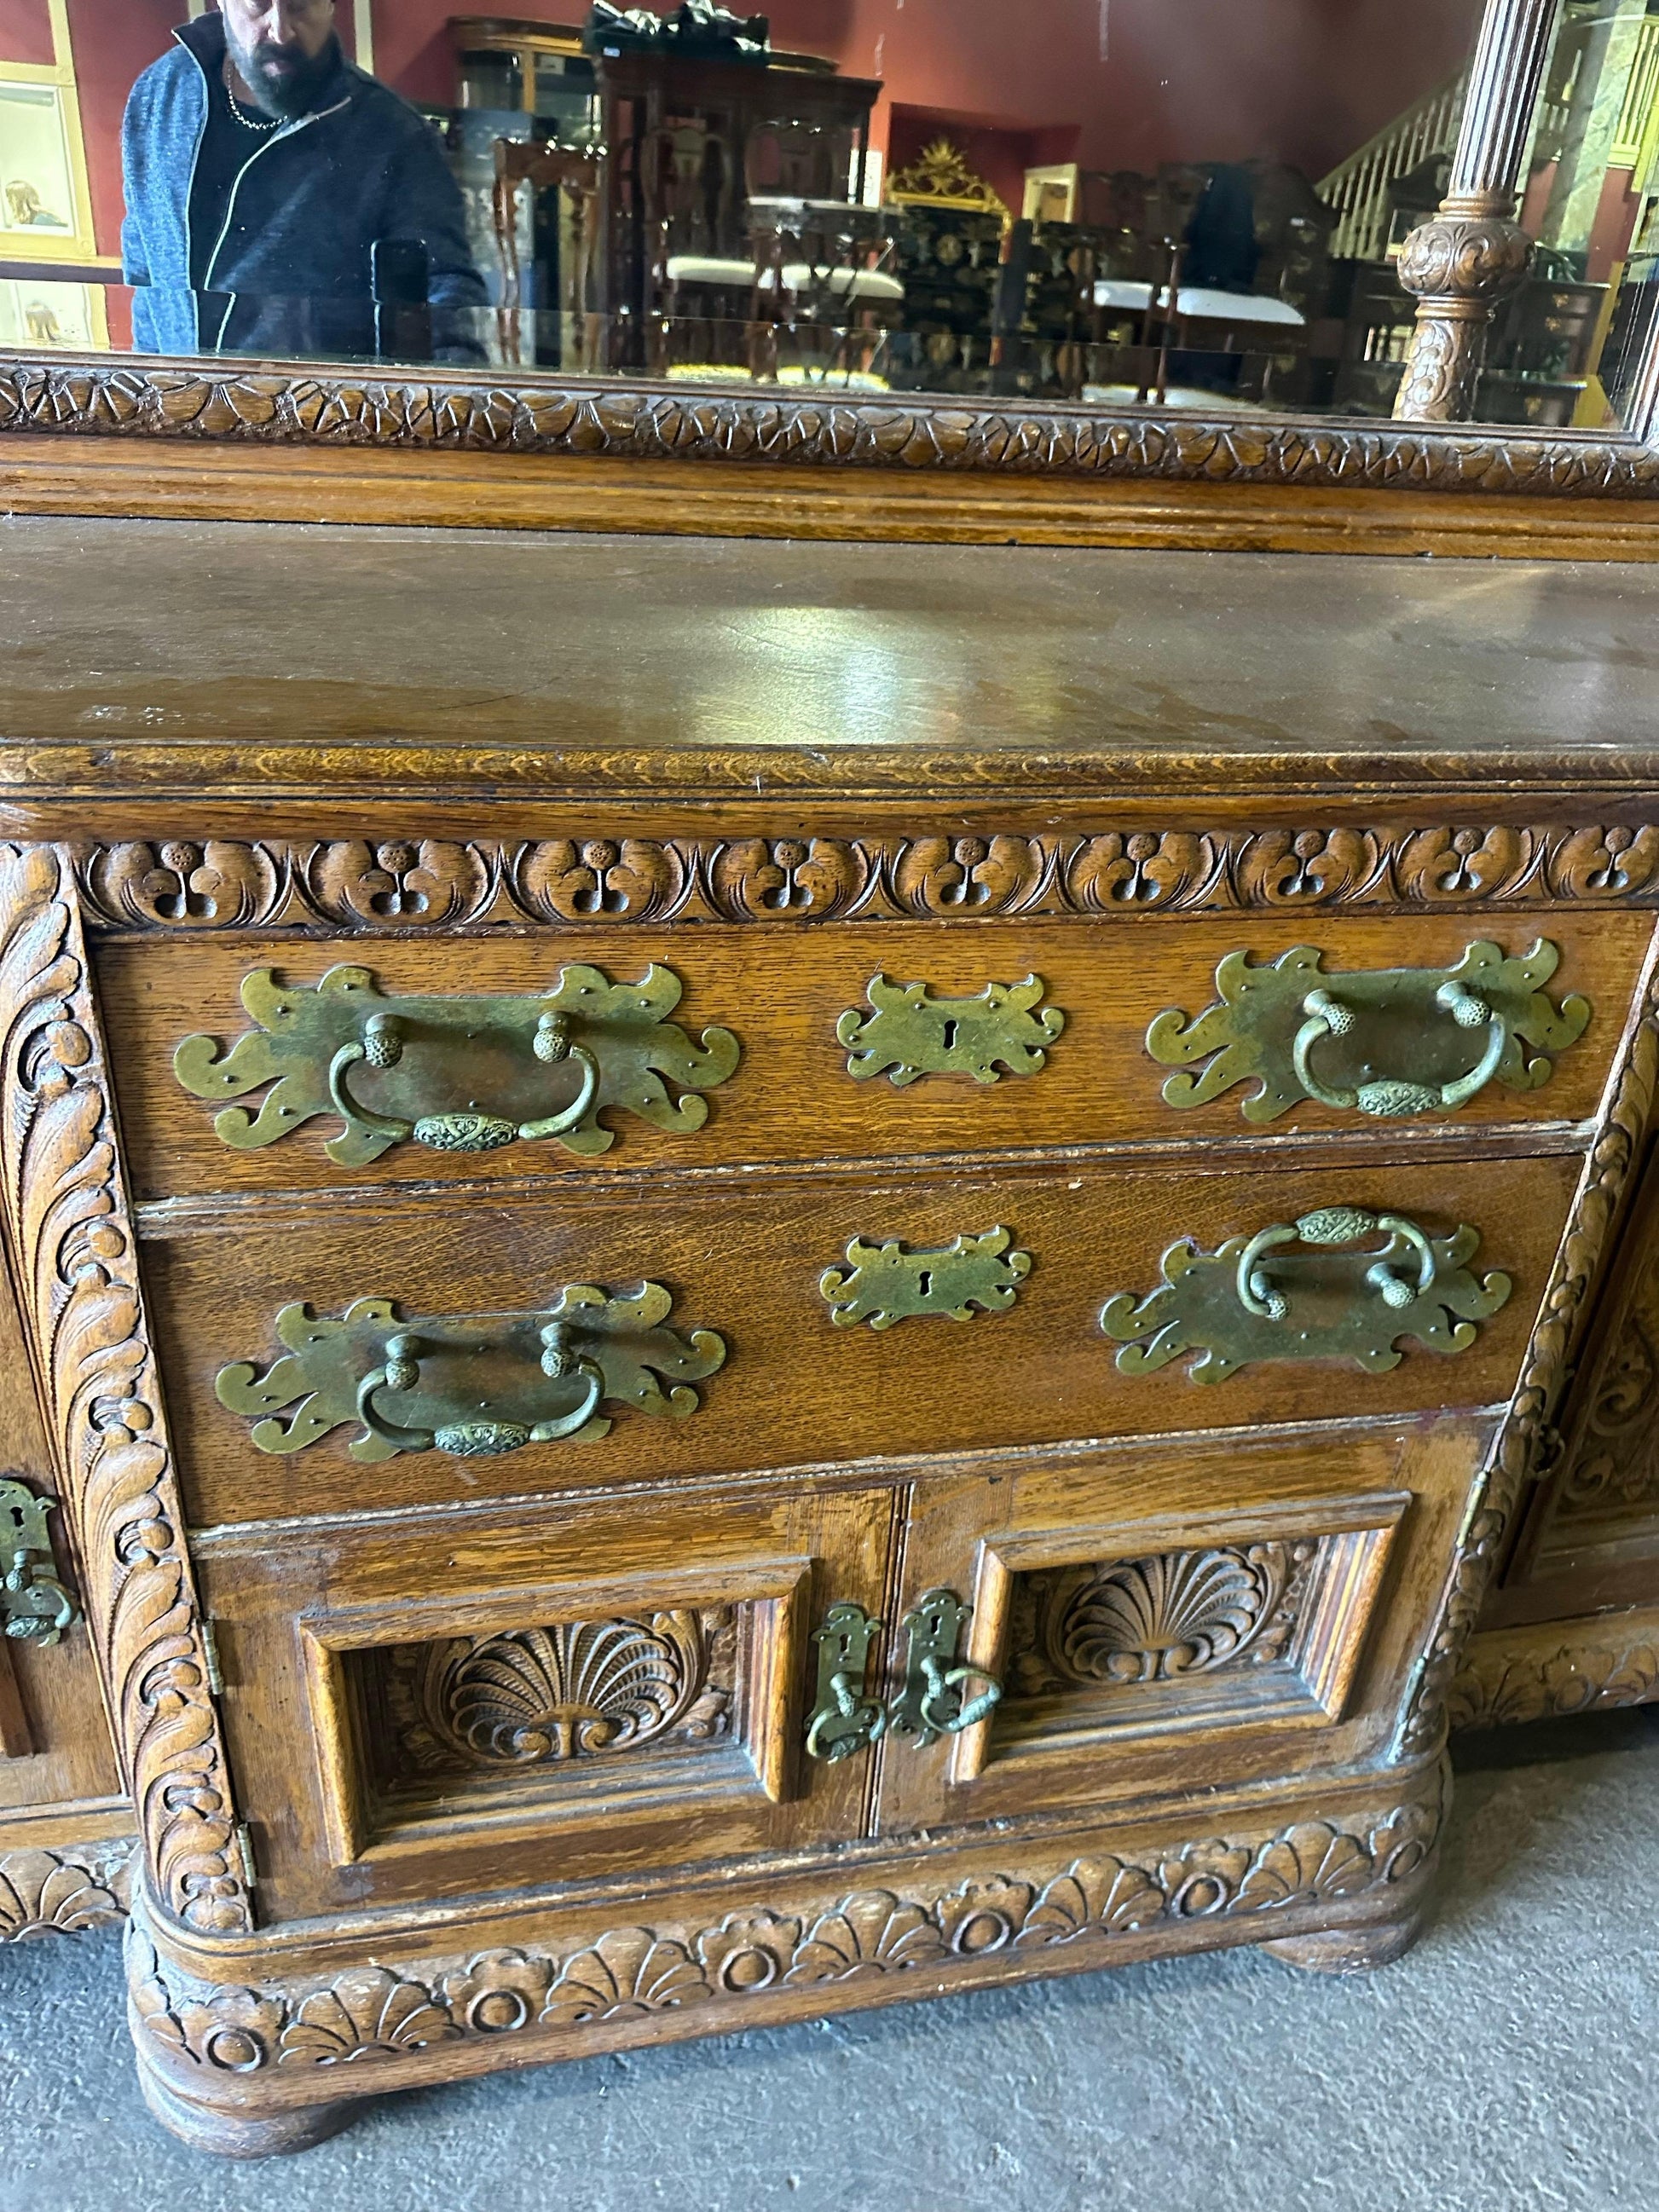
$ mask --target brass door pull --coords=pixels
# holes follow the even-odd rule
[[[1346,1037],[1353,1031],[1358,1018],[1354,1007],[1323,987],[1308,993],[1302,1004],[1306,1018],[1297,1032],[1292,1047],[1292,1062],[1297,1079],[1309,1097],[1334,1109],[1356,1109],[1372,1117],[1390,1117],[1455,1109],[1473,1099],[1496,1075],[1510,1046],[1510,1030],[1504,1012],[1489,1005],[1462,981],[1449,979],[1434,992],[1433,1005],[1450,1013],[1458,1027],[1473,1030],[1486,1024],[1490,1032],[1486,1050],[1476,1066],[1457,1079],[1434,1085],[1410,1079],[1371,1078],[1350,1089],[1335,1088],[1322,1082],[1311,1066],[1312,1051],[1323,1037]]]
[[[888,1707],[888,1728],[893,1734],[914,1738],[916,1749],[925,1747],[940,1736],[963,1731],[986,1718],[1002,1698],[1002,1683],[986,1669],[969,1663],[954,1663],[961,1628],[972,1610],[954,1592],[941,1587],[925,1593],[901,1625],[907,1643],[903,1682]],[[968,1697],[968,1685],[976,1679],[986,1685],[980,1695]]]
[[[568,1412],[530,1424],[487,1416],[463,1419],[433,1430],[399,1426],[387,1420],[373,1402],[378,1390],[412,1391],[419,1385],[419,1360],[424,1347],[417,1334],[401,1332],[386,1340],[385,1363],[365,1376],[357,1392],[356,1407],[366,1430],[397,1451],[421,1452],[434,1449],[460,1458],[500,1455],[532,1443],[548,1443],[576,1434],[595,1414],[606,1384],[603,1370],[591,1359],[571,1357],[564,1345],[564,1324],[555,1321],[542,1330],[542,1370],[552,1381],[579,1377],[584,1387],[578,1404]]]
[[[412,1121],[373,1112],[350,1096],[345,1082],[349,1067],[360,1061],[381,1071],[397,1066],[403,1055],[404,1039],[398,1017],[386,1013],[373,1014],[365,1024],[362,1038],[343,1044],[329,1063],[328,1085],[331,1103],[348,1127],[356,1122],[392,1145],[410,1139],[440,1152],[475,1152],[492,1150],[514,1141],[532,1141],[558,1136],[577,1127],[589,1111],[599,1087],[599,1066],[592,1052],[570,1042],[568,1017],[558,1012],[543,1012],[532,1034],[532,1048],[537,1060],[553,1066],[568,1060],[578,1063],[582,1076],[575,1098],[556,1113],[526,1122],[477,1110],[423,1115]]]
[[[835,1764],[868,1747],[884,1735],[888,1716],[879,1701],[866,1695],[866,1676],[871,1644],[883,1625],[852,1601],[831,1604],[812,1638],[817,1650],[817,1696],[806,1727],[805,1748],[810,1758]]]
[[[21,1480],[0,1479],[0,1618],[7,1638],[47,1646],[58,1643],[63,1631],[79,1617],[73,1599],[58,1575],[46,1519],[57,1501],[37,1497]]]
[[[949,1589],[934,1589],[923,1595],[902,1624],[905,1649],[902,1680],[886,1704],[866,1692],[870,1646],[883,1626],[853,1601],[833,1604],[812,1637],[818,1652],[817,1699],[807,1723],[805,1746],[809,1756],[830,1764],[853,1755],[889,1734],[908,1737],[920,1750],[943,1735],[959,1733],[987,1717],[1003,1695],[997,1677],[972,1663],[957,1662],[957,1641],[971,1609]],[[986,1686],[977,1696],[969,1697],[968,1686],[975,1680]]]

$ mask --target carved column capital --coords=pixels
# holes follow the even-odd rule
[[[1418,318],[1408,364],[1395,401],[1395,416],[1440,422],[1466,419],[1470,416],[1494,307],[1523,282],[1532,264],[1533,242],[1510,212],[1513,203],[1508,196],[1474,194],[1447,198],[1435,216],[1411,233],[1405,242],[1398,270],[1401,285],[1419,299]]]

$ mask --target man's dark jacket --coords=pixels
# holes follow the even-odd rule
[[[270,133],[244,165],[232,188],[239,234],[218,248],[204,240],[204,287],[192,290],[189,216],[192,173],[208,115],[210,76],[222,71],[227,48],[222,18],[213,11],[174,31],[175,46],[141,75],[128,100],[122,137],[126,212],[122,237],[125,281],[133,287],[133,335],[137,349],[190,355],[218,351],[297,356],[372,356],[374,348],[369,248],[378,239],[422,239],[429,252],[436,352],[441,358],[483,359],[473,313],[441,311],[476,309],[488,299],[466,240],[461,195],[431,126],[400,97],[343,58],[312,111]]]

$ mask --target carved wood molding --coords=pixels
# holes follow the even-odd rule
[[[1427,1650],[1414,1681],[1396,1747],[1402,1755],[1421,1755],[1441,1741],[1449,1723],[1449,1698],[1499,1559],[1511,1520],[1527,1487],[1553,1468],[1562,1448],[1556,1422],[1586,1316],[1588,1295],[1605,1255],[1651,1119],[1659,1062],[1659,978],[1650,969],[1640,1011],[1618,1068],[1610,1107],[1580,1180],[1516,1387],[1476,1492]]]
[[[1659,455],[1633,439],[1515,428],[1252,421],[1164,412],[1106,415],[1083,408],[926,398],[805,397],[766,390],[702,394],[672,387],[553,380],[513,386],[463,375],[375,380],[351,371],[269,371],[248,365],[175,368],[89,354],[42,362],[0,356],[0,431],[419,451],[450,449],[641,460],[787,465],[1047,478],[1132,479],[1528,496],[1651,498],[1659,491]]]
[[[131,1838],[60,1850],[21,1849],[0,1856],[0,1944],[56,1932],[73,1932],[119,1923],[130,1910],[131,1861],[137,1845]]]
[[[704,921],[791,924],[813,921],[1127,919],[1149,912],[1354,908],[1454,911],[1502,905],[1659,906],[1659,824],[1567,827],[1464,826],[964,836],[922,830],[913,836],[650,839],[597,836],[526,842],[434,839],[325,842],[139,841],[73,848],[87,926],[96,932],[264,928],[368,934],[486,927]]]
[[[92,1001],[70,858],[51,846],[0,846],[0,1006],[5,1030],[0,1077],[0,1169],[8,1239],[76,1544],[85,1610],[156,1896],[180,1919],[197,1929],[232,1931],[251,1926],[247,1894],[234,1864],[234,1814],[217,1715],[210,1696],[173,1468],[137,1273],[136,1246],[119,1163],[99,1021]]]
[[[1447,1692],[1447,1710],[1453,1729],[1486,1728],[1649,1703],[1659,1698],[1659,1613],[1651,1609],[1580,1621],[1557,1621],[1530,1628],[1486,1632],[1474,1638]]]
[[[884,1888],[736,1907],[710,1923],[617,1927],[556,1956],[511,1948],[434,1961],[356,1965],[328,1980],[225,1988],[202,1983],[163,1960],[137,1919],[129,1938],[129,1972],[141,2049],[189,2096],[210,2098],[216,2076],[337,2067],[368,2058],[407,2058],[432,2045],[522,2032],[536,2034],[554,2057],[581,2027],[714,2007],[720,2027],[765,2021],[764,1997],[802,1986],[921,1972],[927,1989],[938,1990],[954,1968],[1006,1953],[1073,1944],[1106,1965],[1113,1940],[1195,1920],[1255,1919],[1268,1941],[1276,1919],[1300,1910],[1352,1901],[1406,1883],[1425,1865],[1440,1831],[1445,1792],[1437,1767],[1402,1803],[1354,1826],[1316,1819],[1272,1832],[1200,1839],[1128,1859],[1106,1853],[904,1896]]]

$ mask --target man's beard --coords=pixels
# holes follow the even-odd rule
[[[264,42],[246,50],[230,37],[227,25],[227,41],[232,61],[264,112],[289,120],[307,112],[337,68],[338,56],[337,40],[332,35],[316,56],[308,58],[299,48],[279,46]]]

